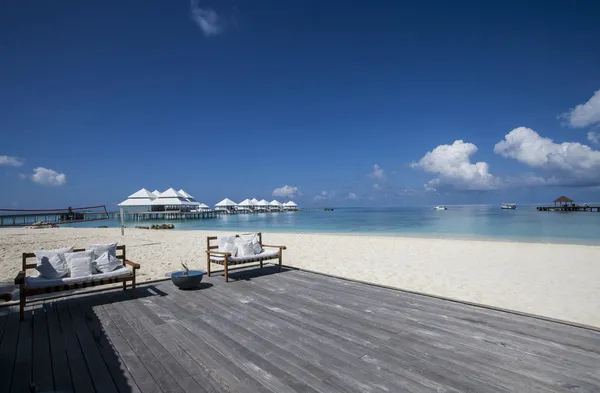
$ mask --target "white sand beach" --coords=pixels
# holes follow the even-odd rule
[[[264,233],[264,243],[285,245],[289,248],[284,255],[284,264],[304,269],[430,294],[503,308],[600,327],[600,247],[594,246],[461,240],[429,239],[394,237]],[[121,237],[119,229],[85,229],[59,228],[38,230],[24,229],[0,229],[0,282],[11,282],[20,269],[22,252],[70,246],[84,247],[88,243],[117,242],[127,245],[127,257],[141,264],[140,282],[163,277],[166,273],[180,268],[180,263],[185,262],[192,268],[206,268],[205,250],[206,236],[220,233],[212,231],[161,231],[126,229],[125,237]],[[214,264],[214,270],[222,268]]]

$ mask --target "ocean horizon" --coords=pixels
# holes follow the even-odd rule
[[[165,223],[175,224],[175,230],[261,231],[266,232],[392,236],[424,237],[457,239],[533,242],[592,245],[600,245],[600,213],[592,212],[538,212],[533,204],[520,205],[517,210],[503,210],[497,205],[448,205],[447,211],[434,211],[431,206],[379,208],[371,207],[337,208],[333,211],[312,210],[306,211],[225,215],[212,219],[190,220],[125,221],[125,227],[146,226]],[[70,224],[61,226],[78,228],[99,226],[120,227],[120,222],[116,218],[107,220]]]

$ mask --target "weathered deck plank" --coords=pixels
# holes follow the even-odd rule
[[[203,392],[279,393],[436,392],[600,392],[600,332],[515,314],[298,271],[271,274],[277,269],[232,272],[233,281],[226,285],[221,277],[206,278],[200,290],[180,292],[169,282],[138,287],[138,299],[132,299],[129,293],[115,290],[38,303],[28,308],[25,321],[21,324],[14,309],[0,312],[0,391],[23,391],[31,378],[39,390],[92,391],[129,393],[198,391]]]

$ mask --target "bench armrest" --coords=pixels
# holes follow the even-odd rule
[[[140,264],[138,263],[136,263],[130,260],[125,260],[124,263],[130,266],[134,269],[140,269]]]
[[[221,255],[229,257],[232,255],[230,252],[225,252],[215,251],[207,250],[206,253],[210,255],[210,254]]]
[[[17,275],[14,280],[15,285],[17,285],[24,284],[25,280],[25,273],[24,271],[20,271]]]
[[[262,247],[275,248],[279,248],[281,250],[286,250],[286,246],[270,245],[263,244]]]

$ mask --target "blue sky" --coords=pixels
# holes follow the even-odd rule
[[[563,193],[582,201],[600,201],[600,66],[599,2],[430,2],[244,1],[48,1],[27,2],[7,0],[0,7],[0,208],[36,208],[104,204],[112,206],[142,187],[150,189],[182,188],[209,205],[227,196],[232,199],[290,197],[302,205],[354,206],[548,201]]]

